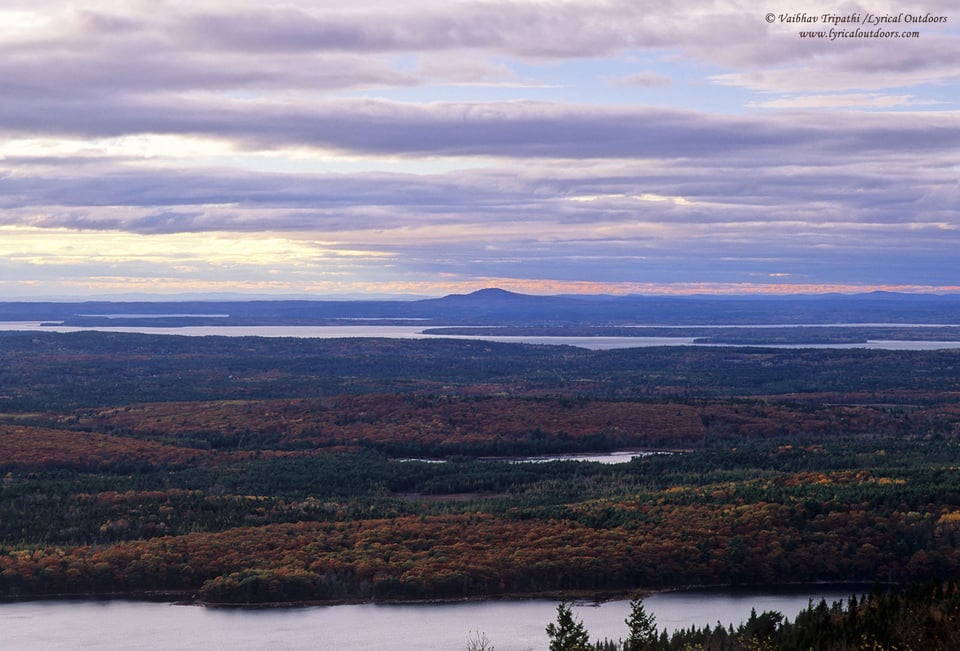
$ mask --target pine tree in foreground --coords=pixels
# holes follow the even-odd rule
[[[635,597],[630,604],[630,615],[625,621],[628,627],[628,637],[624,645],[624,651],[648,651],[659,648],[659,636],[654,616],[647,613],[641,597]]]
[[[545,631],[550,638],[549,651],[590,651],[591,647],[588,634],[582,622],[573,618],[571,603],[563,601],[557,606],[557,622],[548,624]]]

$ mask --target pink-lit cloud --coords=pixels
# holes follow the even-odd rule
[[[910,40],[801,38],[797,25],[783,19],[795,6],[748,8],[718,0],[660,3],[525,0],[472,2],[362,0],[358,3],[138,0],[123,3],[10,0],[0,13],[0,291],[11,295],[118,291],[118,285],[164,291],[436,294],[494,285],[531,292],[672,293],[812,292],[884,289],[953,291],[960,232],[960,108],[957,99],[960,15],[947,0],[928,2],[922,11],[948,20],[920,25]],[[880,0],[874,4],[844,3],[842,13],[904,11]],[[836,4],[813,0],[802,9],[812,17],[841,13]]]

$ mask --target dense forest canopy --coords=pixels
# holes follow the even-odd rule
[[[849,581],[901,584],[960,575],[960,352],[729,348],[643,348],[612,351],[454,340],[204,338],[85,332],[72,334],[6,333],[0,340],[0,593],[12,596],[170,591],[214,603],[287,602],[621,592],[685,585]],[[616,465],[573,461],[517,462],[517,457],[560,452],[599,452],[625,449],[659,451]]]

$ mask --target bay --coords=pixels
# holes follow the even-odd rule
[[[566,345],[595,350],[664,346],[721,346],[729,344],[697,344],[694,337],[538,336],[496,336],[491,328],[491,335],[438,335],[424,334],[424,325],[270,326],[193,326],[175,327],[124,326],[82,327],[45,325],[40,322],[0,321],[0,331],[15,332],[35,331],[68,333],[94,330],[98,331],[187,336],[236,336],[315,338],[377,337],[415,339],[452,338],[457,339],[545,345]],[[845,344],[757,345],[751,347],[843,349],[918,350],[960,349],[960,341],[871,340],[865,343]]]

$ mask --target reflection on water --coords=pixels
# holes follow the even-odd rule
[[[443,604],[389,605],[369,604],[283,609],[219,609],[119,600],[115,601],[42,601],[0,604],[0,647],[13,649],[88,650],[178,649],[287,650],[327,649],[367,651],[450,651],[465,648],[469,635],[478,632],[484,633],[498,651],[530,651],[546,649],[548,639],[543,628],[556,617],[556,600],[484,601]],[[693,625],[738,624],[747,619],[751,611],[777,610],[791,619],[812,600],[845,600],[852,591],[835,588],[808,588],[803,591],[783,592],[680,591],[654,594],[645,600],[646,611],[654,616],[659,627],[670,632]],[[613,601],[600,604],[578,603],[573,614],[583,622],[593,639],[619,639],[625,635],[629,601]]]

